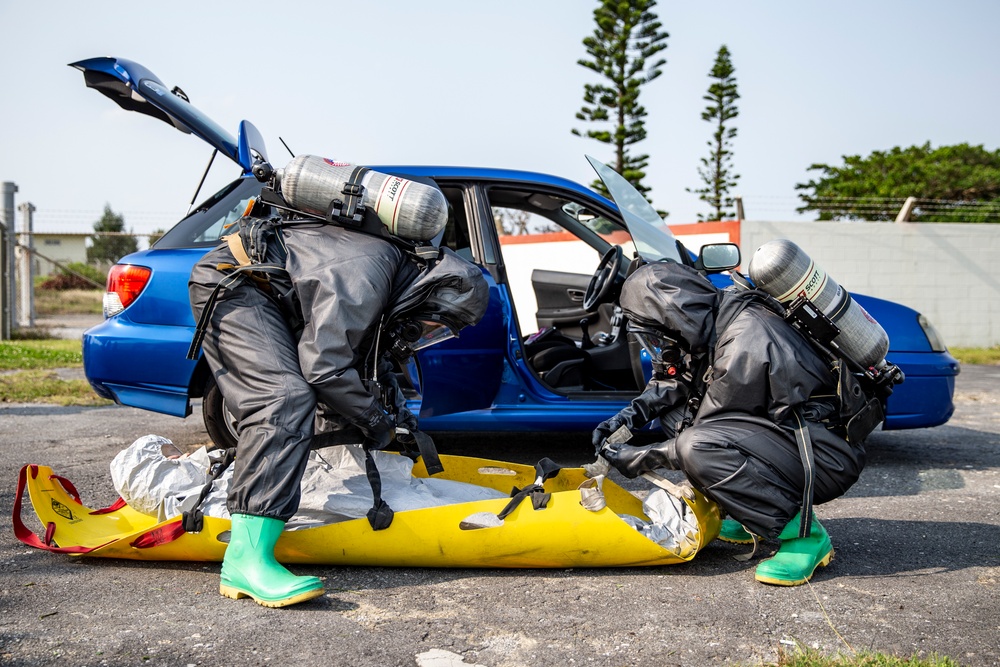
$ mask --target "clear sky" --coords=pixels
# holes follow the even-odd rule
[[[17,201],[36,205],[35,231],[88,232],[108,202],[137,233],[168,227],[185,213],[211,151],[203,142],[148,117],[123,111],[96,91],[85,89],[82,75],[67,63],[106,54],[135,60],[153,71],[169,86],[180,85],[194,104],[234,133],[244,117],[260,128],[276,166],[289,159],[277,138],[281,135],[294,151],[366,164],[444,164],[512,168],[551,173],[587,184],[594,178],[584,154],[611,161],[610,147],[570,134],[571,128],[588,129],[573,116],[582,104],[583,83],[597,80],[576,61],[587,56],[581,40],[593,31],[594,0],[246,1],[20,2],[0,0],[0,64],[4,93],[0,107],[0,180],[18,183]],[[1000,148],[1000,38],[1000,2],[903,0],[662,2],[655,8],[669,36],[663,75],[642,90],[649,139],[633,148],[651,155],[647,180],[655,206],[670,213],[670,223],[692,222],[707,208],[685,189],[699,187],[698,160],[707,155],[711,128],[700,116],[715,54],[722,43],[731,50],[740,96],[734,164],[748,219],[797,220],[795,183],[806,182],[810,163],[839,163],[842,156],[930,142],[935,146],[962,142]],[[219,160],[202,197],[238,174],[238,167]]]

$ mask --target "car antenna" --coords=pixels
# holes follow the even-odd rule
[[[282,137],[279,136],[279,140],[290,154],[292,158],[296,158],[294,153],[289,147]]]
[[[197,198],[204,183],[208,173],[213,163],[215,157],[218,151],[217,149],[213,149],[213,150],[208,163],[189,205],[187,214],[190,214],[192,208]]]

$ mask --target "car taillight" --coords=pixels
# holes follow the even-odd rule
[[[146,267],[123,264],[117,264],[111,268],[108,275],[106,292],[103,299],[103,308],[105,317],[110,317],[121,312],[131,304],[140,294],[147,284],[152,271]]]
[[[924,315],[918,314],[918,323],[927,338],[933,352],[942,352],[947,350],[946,346],[941,336],[936,329]]]

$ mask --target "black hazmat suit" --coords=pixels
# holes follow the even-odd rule
[[[632,327],[656,329],[679,341],[690,355],[689,371],[677,377],[651,380],[644,392],[598,430],[604,436],[623,424],[638,429],[657,417],[671,441],[658,446],[674,469],[683,470],[691,482],[751,532],[774,539],[801,508],[806,477],[795,436],[795,409],[804,417],[814,453],[813,503],[819,504],[842,496],[858,478],[866,460],[862,443],[847,443],[839,418],[838,377],[810,344],[772,308],[782,308],[773,299],[756,291],[720,290],[689,266],[666,262],[643,266],[627,279],[621,295],[621,305]]]
[[[238,422],[238,447],[228,505],[230,513],[263,516],[287,521],[298,508],[301,480],[310,447],[318,403],[385,445],[393,426],[364,380],[377,364],[384,374],[388,366],[374,357],[373,349],[382,316],[419,276],[419,268],[403,249],[385,239],[348,230],[334,225],[317,223],[276,231],[288,255],[284,264],[293,289],[289,297],[300,304],[301,332],[296,334],[288,323],[289,309],[257,287],[252,277],[232,282],[233,254],[225,243],[208,253],[192,270],[188,289],[196,321],[200,318],[220,280],[230,279],[232,287],[220,290],[212,311],[202,346],[217,385]]]

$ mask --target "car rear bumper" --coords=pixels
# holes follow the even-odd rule
[[[194,331],[189,327],[138,324],[127,319],[127,311],[86,330],[83,335],[83,356],[85,375],[96,393],[120,404],[181,417],[190,415],[189,389],[192,375],[198,362],[185,359]],[[160,382],[151,384],[147,378],[157,378]]]
[[[897,365],[905,374],[905,381],[896,387],[887,402],[887,416],[883,426],[884,430],[933,427],[948,422],[954,411],[955,378],[960,372],[959,362],[947,352],[937,353],[892,353],[889,360]]]

